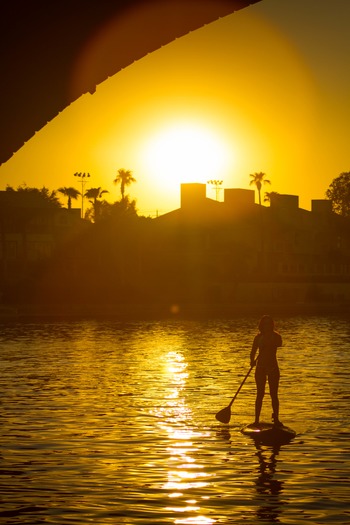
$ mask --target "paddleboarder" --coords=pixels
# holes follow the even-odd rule
[[[277,349],[282,346],[282,336],[275,330],[275,326],[272,317],[268,315],[264,315],[260,320],[258,327],[259,331],[254,339],[250,356],[251,366],[256,366],[255,375],[256,386],[257,390],[255,406],[255,417],[254,426],[258,426],[265,391],[266,381],[268,381],[273,413],[274,426],[283,426],[279,419],[279,405],[278,392],[280,373],[277,358]]]

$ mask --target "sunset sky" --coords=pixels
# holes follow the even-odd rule
[[[138,61],[98,86],[95,93],[85,95],[50,122],[7,162],[0,167],[0,189],[21,184],[52,189],[64,186],[80,187],[74,172],[89,172],[91,177],[86,188],[99,186],[109,191],[105,199],[112,202],[120,198],[119,189],[112,183],[119,168],[130,169],[137,181],[126,190],[136,200],[139,213],[153,216],[180,207],[180,182],[206,182],[211,179],[223,180],[222,188],[249,188],[249,173],[264,171],[273,184],[263,190],[299,195],[301,208],[310,209],[312,199],[324,198],[328,186],[342,171],[350,171],[350,66],[350,0],[264,0],[206,26],[179,39]],[[72,85],[78,80],[91,56],[95,55],[110,28],[105,28],[83,48],[72,75]],[[215,190],[208,185],[207,196],[215,199]],[[80,200],[72,205],[80,206]]]

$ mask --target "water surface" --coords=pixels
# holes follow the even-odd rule
[[[278,328],[283,336],[284,347],[279,350],[281,420],[299,433],[292,442],[277,449],[255,445],[251,439],[241,434],[240,428],[254,419],[254,378],[249,377],[233,406],[230,424],[225,426],[216,421],[215,413],[228,404],[249,368],[249,354],[258,319],[247,317],[227,321],[95,322],[16,324],[2,327],[0,338],[1,424],[1,499],[0,518],[7,524],[147,524],[220,525],[233,523],[340,524],[350,523],[349,501],[350,449],[350,384],[349,377],[350,321],[340,317],[277,318]],[[268,422],[271,417],[270,399],[266,395],[262,416]]]

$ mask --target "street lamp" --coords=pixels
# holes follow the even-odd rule
[[[76,177],[78,177],[82,180],[80,180],[81,186],[82,207],[82,210],[81,215],[83,219],[84,217],[84,191],[85,185],[87,181],[86,179],[91,177],[89,173],[85,173],[77,172],[73,175]]]
[[[208,183],[206,184],[210,184],[214,186],[216,194],[216,201],[218,201],[219,196],[219,192],[221,188],[220,187],[223,183],[223,181],[221,180],[210,180],[206,182]]]

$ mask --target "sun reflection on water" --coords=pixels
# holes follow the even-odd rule
[[[284,422],[292,425],[299,435],[293,442],[278,449],[255,444],[239,430],[246,423],[254,403],[255,385],[252,377],[234,404],[231,425],[216,424],[215,414],[242,380],[250,334],[242,341],[243,328],[249,325],[251,319],[228,322],[192,323],[188,326],[138,324],[130,326],[91,322],[79,323],[18,324],[4,327],[1,332],[1,442],[2,466],[0,480],[3,499],[0,515],[12,516],[12,523],[23,525],[36,518],[42,523],[110,524],[225,525],[233,523],[297,523],[309,525],[343,523],[349,515],[348,490],[350,416],[349,319],[316,317],[309,318],[285,318],[278,321],[286,344],[280,355],[281,379],[281,406]],[[266,399],[266,416],[270,417],[270,401]],[[210,342],[211,354],[204,353]]]
[[[164,369],[164,378],[167,388],[166,401],[163,407],[158,408],[156,413],[161,429],[166,432],[168,444],[166,449],[169,455],[168,462],[167,478],[162,488],[168,491],[168,496],[171,503],[165,510],[181,514],[182,518],[175,518],[174,524],[201,525],[213,525],[216,521],[201,514],[201,508],[197,499],[191,497],[188,493],[193,489],[197,490],[207,486],[210,474],[204,471],[204,467],[198,463],[194,456],[199,448],[193,443],[207,433],[190,428],[192,417],[192,413],[186,403],[185,394],[185,388],[188,377],[187,364],[184,355],[177,351],[169,351],[166,355]]]
[[[182,519],[176,519],[174,523],[177,525],[211,525],[213,524],[217,521],[203,516],[193,517]]]

